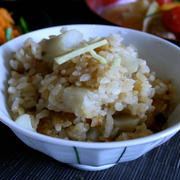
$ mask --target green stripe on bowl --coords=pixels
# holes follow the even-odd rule
[[[81,164],[79,154],[76,147],[73,147],[73,148],[75,152],[76,157],[78,164]]]
[[[126,151],[127,147],[124,147],[124,149],[116,162],[116,164],[119,163],[119,162],[123,156]]]

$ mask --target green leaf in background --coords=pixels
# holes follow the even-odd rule
[[[6,41],[9,41],[11,39],[12,33],[12,28],[7,28],[5,31],[5,37]]]
[[[29,31],[27,23],[23,17],[21,15],[20,20],[20,25],[23,31],[23,33],[28,33]]]

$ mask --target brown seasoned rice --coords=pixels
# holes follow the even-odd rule
[[[152,134],[154,129],[159,130],[158,128],[150,128],[157,125],[155,116],[161,113],[165,118],[172,104],[172,85],[170,81],[163,81],[155,77],[155,73],[151,73],[146,61],[138,57],[136,49],[131,46],[125,47],[122,43],[122,37],[118,34],[112,34],[105,38],[109,44],[98,48],[94,51],[107,60],[108,64],[101,64],[88,52],[74,58],[63,64],[59,65],[51,58],[51,63],[43,59],[42,45],[45,40],[37,44],[30,38],[26,40],[23,47],[13,54],[13,58],[10,60],[11,76],[8,82],[8,89],[9,97],[8,102],[12,112],[12,117],[15,120],[24,114],[29,114],[31,118],[32,127],[37,131],[44,134],[61,138],[84,141],[116,141],[136,138],[146,136]],[[138,63],[138,69],[132,73],[128,73],[127,67],[122,63],[118,66],[114,65],[115,59],[119,58],[123,59],[125,57],[135,59]]]

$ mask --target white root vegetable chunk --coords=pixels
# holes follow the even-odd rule
[[[30,115],[26,114],[22,114],[24,115],[19,116],[15,121],[17,124],[24,128],[34,131],[34,130],[31,123],[31,119]]]
[[[129,116],[128,114],[128,116],[124,115],[121,115],[121,116],[115,119],[114,122],[115,126],[119,127],[120,130],[125,131],[131,131],[135,129],[140,120],[138,117]]]
[[[133,73],[137,71],[139,66],[139,62],[137,58],[131,57],[125,55],[122,57],[121,64],[121,65],[127,68],[128,72],[128,74],[129,74]]]
[[[82,88],[76,87],[70,86],[72,87],[65,88],[63,96],[63,105],[62,109],[63,111],[75,113],[78,116],[88,118],[92,118],[98,115],[99,112],[101,107],[100,104],[101,103],[97,101],[98,98],[96,93],[91,90],[87,88]]]
[[[45,60],[49,61],[53,61],[55,57],[56,57],[69,51],[78,46],[83,40],[83,36],[79,31],[75,30],[69,30],[58,36],[51,37],[51,38],[42,42],[42,58]]]
[[[108,112],[107,117],[106,115],[106,120],[105,124],[106,122],[105,128],[104,137],[107,137],[105,138],[109,137],[113,129],[114,122],[111,112]]]

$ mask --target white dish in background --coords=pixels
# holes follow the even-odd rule
[[[77,168],[88,170],[100,170],[108,168],[120,162],[130,161],[136,159],[152,149],[164,143],[180,130],[180,120],[178,116],[180,112],[180,106],[178,105],[175,110],[170,116],[168,120],[167,127],[165,130],[149,136],[132,140],[128,140],[119,142],[105,142],[98,143],[73,141],[55,138],[34,132],[23,128],[19,126],[12,120],[8,111],[6,100],[7,81],[9,73],[8,62],[11,56],[11,52],[18,50],[22,46],[24,41],[29,37],[38,42],[42,39],[54,34],[59,34],[60,30],[63,26],[55,27],[43,29],[26,34],[12,40],[0,47],[0,65],[1,69],[0,74],[0,99],[1,103],[0,110],[0,121],[8,126],[16,135],[20,139],[27,145],[34,149],[44,153],[60,162],[67,163]],[[157,76],[164,79],[170,78],[178,89],[178,96],[180,91],[180,73],[179,69],[180,65],[180,48],[164,40],[149,34],[137,31],[114,26],[96,25],[69,25],[67,29],[76,29],[84,34],[84,38],[94,37],[98,36],[103,37],[115,32],[120,32],[124,38],[123,42],[125,45],[132,44],[138,49],[139,56],[146,60],[151,70],[156,72]]]

